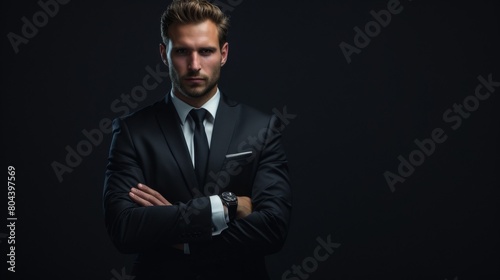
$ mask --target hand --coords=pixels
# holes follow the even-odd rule
[[[144,207],[149,206],[168,206],[173,205],[169,201],[165,199],[162,195],[153,189],[143,184],[139,183],[136,188],[132,187],[129,195],[133,201]],[[172,247],[179,250],[184,251],[184,244],[173,244]]]
[[[252,213],[252,203],[250,198],[245,196],[238,196],[237,198],[238,200],[238,204],[237,209],[236,218],[244,218],[250,214]]]
[[[165,199],[162,195],[153,189],[143,184],[139,183],[136,188],[132,187],[129,193],[130,198],[135,202],[141,206],[168,206],[173,205],[169,201]]]

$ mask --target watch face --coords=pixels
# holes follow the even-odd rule
[[[234,193],[230,192],[223,192],[221,195],[224,200],[231,201],[236,201],[237,199],[236,195]]]

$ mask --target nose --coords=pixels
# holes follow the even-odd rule
[[[190,71],[194,71],[196,72],[201,70],[201,66],[199,56],[197,53],[198,52],[192,52],[190,59],[188,63],[188,68]]]

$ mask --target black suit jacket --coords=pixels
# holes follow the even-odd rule
[[[113,135],[105,177],[103,198],[106,226],[111,239],[120,252],[138,254],[133,270],[136,279],[268,279],[264,256],[277,252],[282,247],[288,231],[291,207],[291,195],[286,156],[281,141],[281,132],[284,126],[276,115],[268,115],[244,105],[232,101],[221,95],[212,135],[206,185],[199,187],[181,128],[178,115],[169,96],[126,117],[116,118],[113,123]],[[232,191],[238,195],[251,197],[254,212],[245,218],[232,221],[220,235],[212,236],[211,208],[208,196],[222,193],[224,191]],[[161,193],[173,206],[159,206],[141,207],[131,200],[128,195],[130,188],[138,183],[143,183]],[[186,255],[170,245],[188,242],[192,254]]]

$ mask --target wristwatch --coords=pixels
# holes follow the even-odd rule
[[[238,203],[237,196],[232,192],[223,192],[220,196],[222,203],[227,206],[229,219],[231,222],[235,218],[237,210]]]

